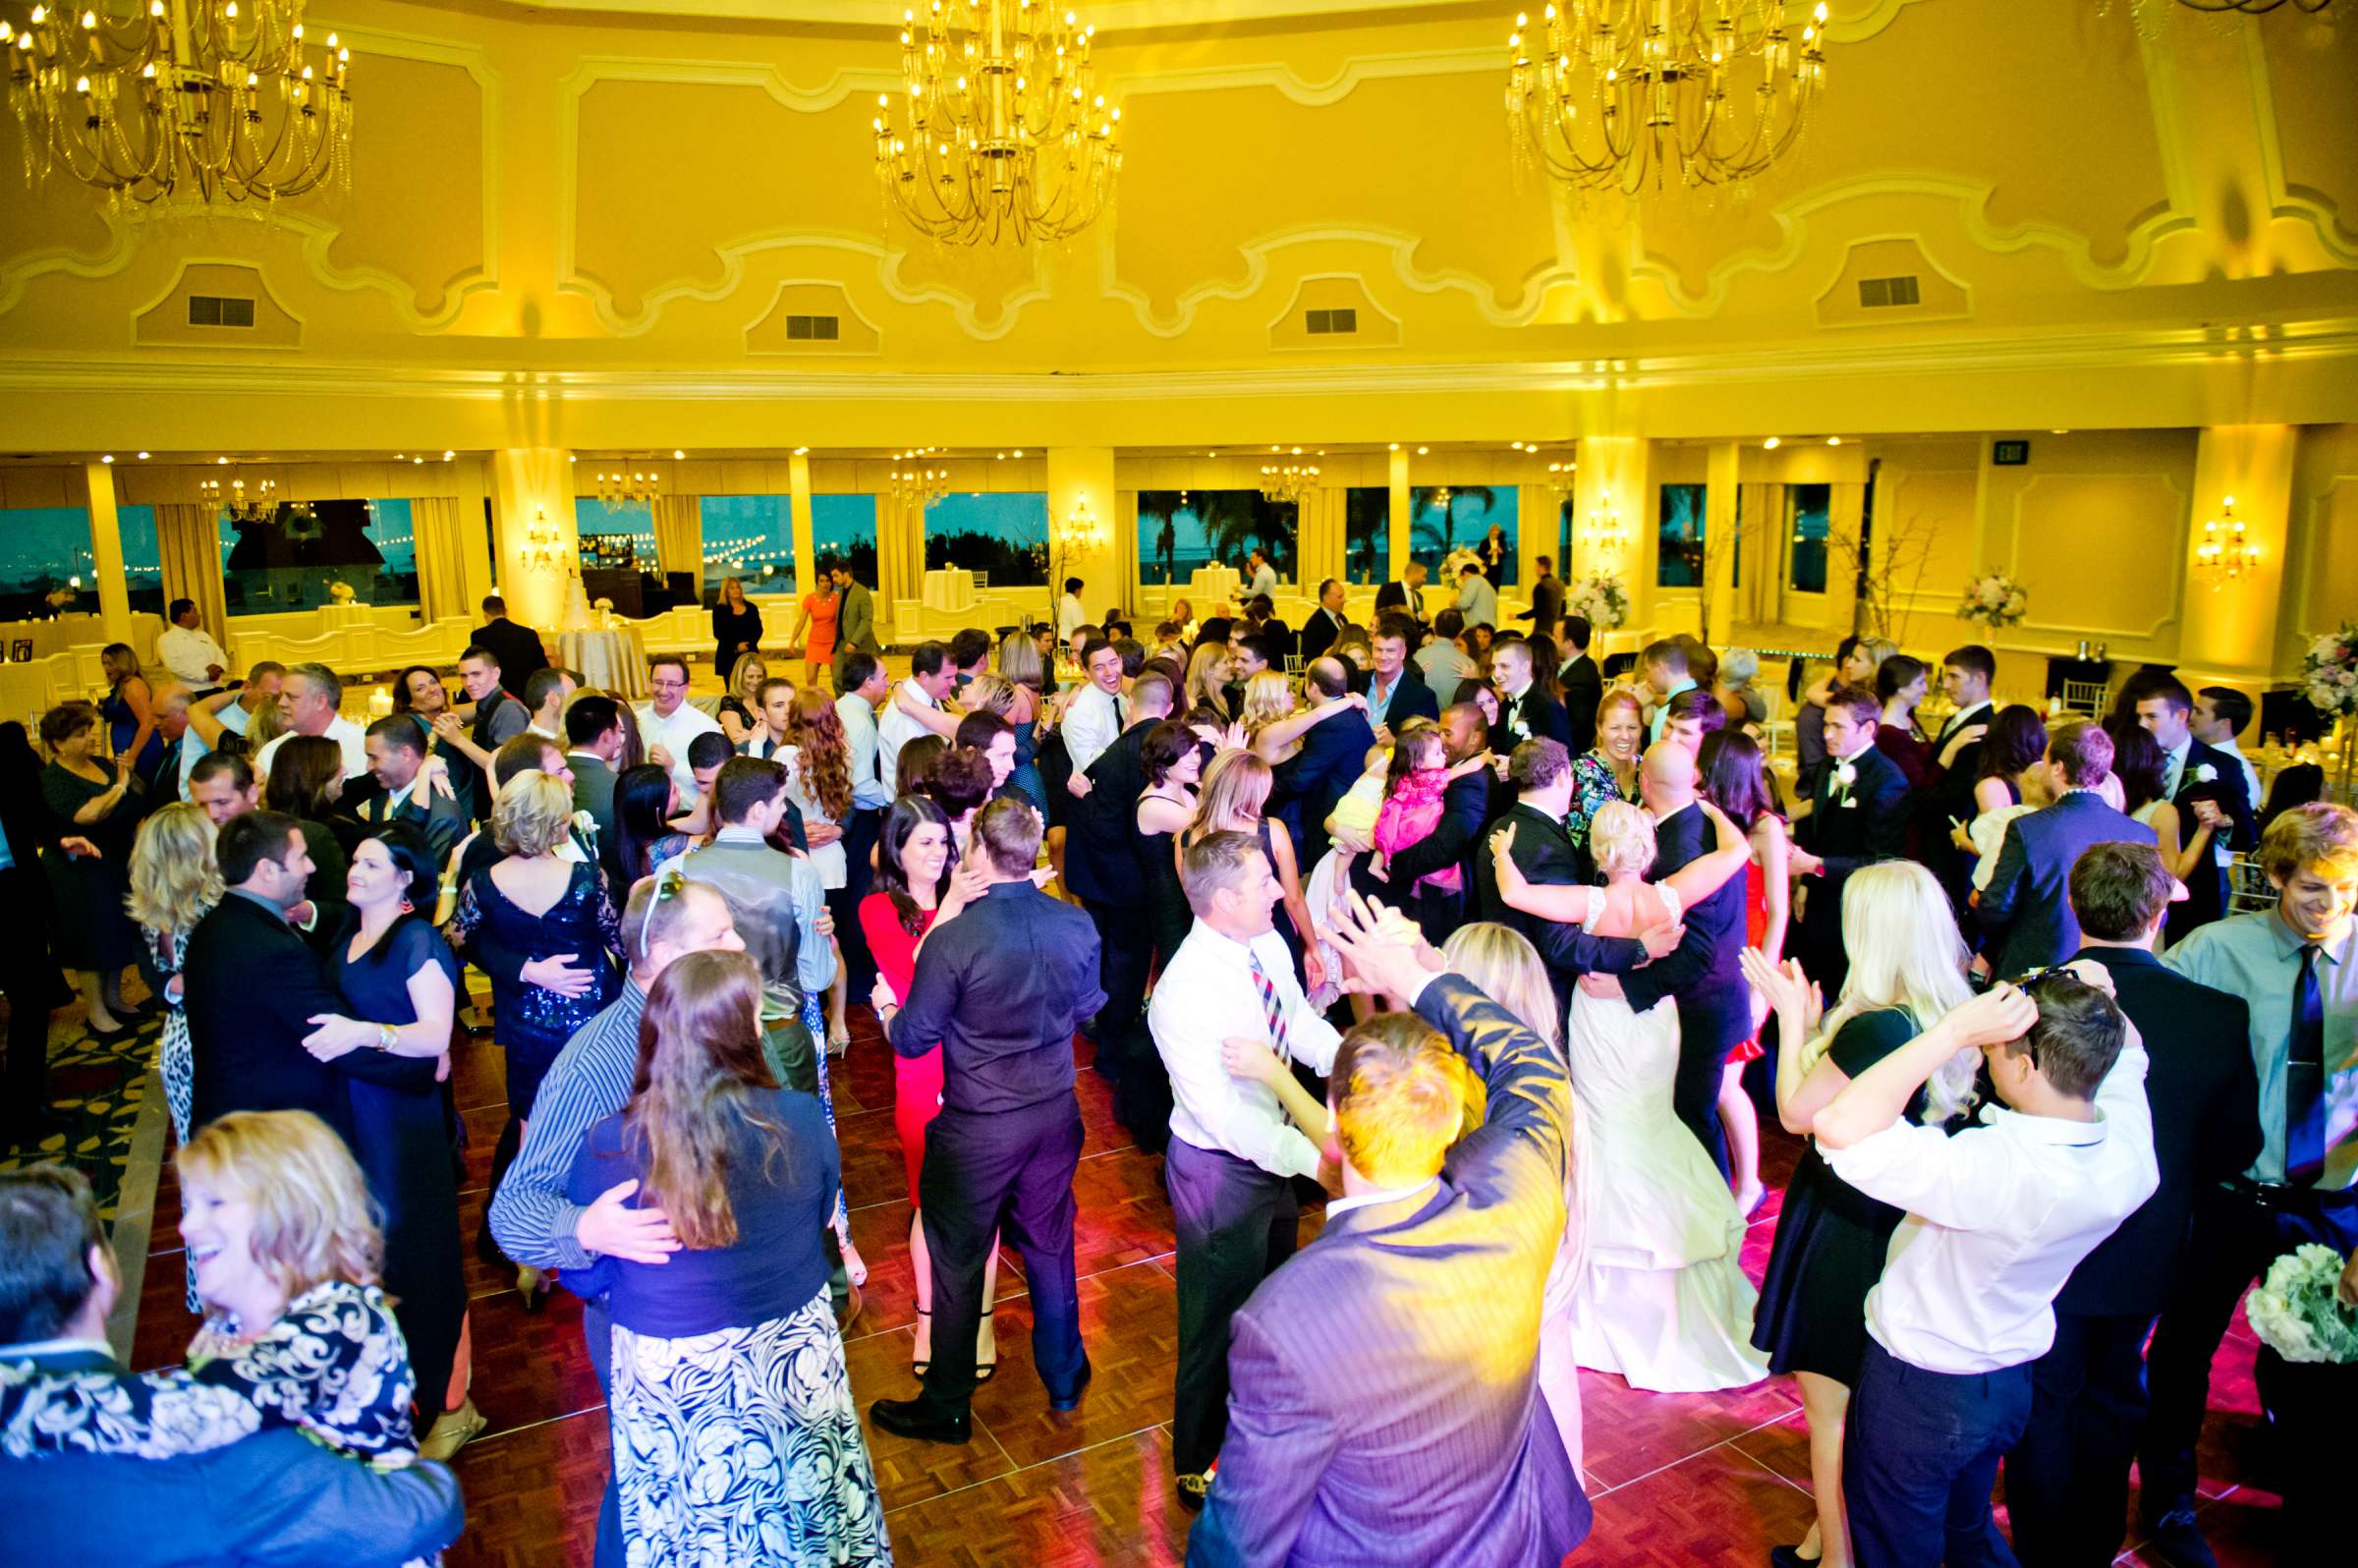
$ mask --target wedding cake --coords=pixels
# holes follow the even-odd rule
[[[594,623],[583,580],[577,572],[568,576],[566,598],[560,630],[581,631],[591,629]]]

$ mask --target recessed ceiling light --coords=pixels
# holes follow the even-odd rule
[[[150,456],[149,452],[143,450],[138,453],[139,460],[147,460]]]
[[[673,456],[675,460],[685,460],[685,455],[684,450],[679,449],[675,449]]]
[[[569,453],[568,460],[569,464],[578,463],[578,457]]]
[[[1400,443],[1394,442],[1389,443],[1388,450],[1397,452],[1396,451],[1400,450]]]
[[[1429,455],[1429,448],[1425,446],[1418,446],[1417,451],[1418,455]]]
[[[229,457],[222,456],[217,459],[217,465],[225,466],[229,464]]]
[[[100,460],[102,464],[110,465],[115,461],[111,454],[102,454]]]
[[[1838,436],[1828,436],[1825,443],[1829,446],[1838,447],[1841,443],[1841,438]]]
[[[2056,435],[2067,435],[2072,432],[2067,428],[2053,428],[2049,432]]]
[[[453,461],[455,458],[455,450],[446,450],[442,455],[444,461]]]
[[[1765,450],[1775,450],[1781,445],[1781,438],[1772,436],[1766,439],[1763,444]]]
[[[1211,451],[1207,453],[1207,457],[1216,459],[1219,455],[1217,451]]]

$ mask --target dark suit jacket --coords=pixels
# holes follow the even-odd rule
[[[1401,671],[1383,721],[1396,733],[1405,720],[1416,716],[1437,721],[1439,706],[1432,691],[1413,664],[1404,664]],[[1373,674],[1363,691],[1373,694]]]
[[[1499,721],[1491,728],[1490,747],[1495,756],[1508,756],[1524,737],[1513,729],[1511,719],[1519,713],[1531,739],[1553,739],[1570,749],[1572,733],[1568,714],[1563,704],[1546,695],[1535,682],[1535,686],[1528,689],[1512,712],[1506,699],[1500,697]]]
[[[2111,973],[2120,1009],[2137,1028],[2150,1058],[2146,1086],[2161,1182],[2153,1196],[2078,1264],[2054,1304],[2060,1313],[2151,1316],[2161,1312],[2182,1258],[2194,1193],[2245,1170],[2263,1147],[2256,1075],[2249,1052],[2234,1045],[2246,1037],[2248,1007],[2244,999],[2187,980],[2142,949],[2087,946],[2073,956],[2097,961]]]
[[[189,938],[183,970],[186,1016],[190,1028],[193,1074],[192,1127],[202,1127],[230,1110],[311,1110],[349,1141],[353,1131],[347,1082],[351,1078],[407,1088],[408,1062],[367,1048],[347,1053],[330,1064],[317,1061],[301,1046],[313,1015],[350,1013],[304,935],[254,900],[232,891],[198,923]]]
[[[1398,609],[1422,625],[1425,621],[1420,594],[1411,593],[1403,582],[1392,581],[1379,588],[1374,607],[1378,616],[1387,609]]]
[[[549,664],[539,635],[533,629],[502,618],[476,629],[471,636],[471,644],[489,649],[498,660],[501,687],[521,700],[529,676]]]
[[[1579,976],[1590,972],[1626,975],[1646,960],[1644,944],[1632,938],[1592,936],[1582,927],[1545,920],[1508,907],[1499,896],[1490,839],[1510,824],[1516,829],[1510,857],[1528,881],[1540,885],[1585,885],[1581,858],[1561,822],[1519,801],[1489,826],[1471,857],[1469,885],[1471,889],[1470,919],[1503,924],[1528,938],[1541,955],[1555,992],[1559,1022],[1568,1008],[1572,986]]]
[[[1092,786],[1088,796],[1070,799],[1066,811],[1067,837],[1064,879],[1067,890],[1088,902],[1136,905],[1142,894],[1137,875],[1135,804],[1145,786],[1144,740],[1154,724],[1142,719],[1131,724],[1084,771]]]
[[[1341,632],[1342,618],[1333,615],[1321,605],[1311,611],[1298,635],[1297,644],[1298,651],[1305,664],[1324,653]]]
[[[599,859],[618,909],[628,898],[630,881],[623,876],[614,812],[614,794],[618,775],[603,761],[584,755],[570,754],[567,761],[574,775],[574,800],[576,812],[588,811],[597,828]]]
[[[1797,824],[1796,835],[1803,848],[1826,861],[1823,874],[1811,880],[1801,927],[1809,945],[1821,949],[1841,947],[1840,894],[1849,874],[1863,866],[1902,856],[1906,844],[1908,784],[1895,762],[1872,746],[1856,759],[1854,781],[1848,792],[1849,806],[1838,805],[1835,765],[1830,758],[1817,784],[1812,813]]]
[[[1442,815],[1431,834],[1389,859],[1384,879],[1378,880],[1370,873],[1371,857],[1358,857],[1352,863],[1352,885],[1366,897],[1378,899],[1415,917],[1427,939],[1438,945],[1465,920],[1465,884],[1461,867],[1480,835],[1487,815],[1488,774],[1478,771],[1450,782],[1444,795]],[[1459,892],[1417,886],[1422,877],[1453,866],[1461,868]]]
[[[1532,607],[1517,615],[1515,619],[1535,622],[1535,628],[1545,635],[1553,636],[1555,623],[1561,617],[1565,591],[1563,580],[1551,573],[1532,583],[1531,591]]]
[[[1488,1120],[1453,1148],[1437,1180],[1407,1197],[1331,1213],[1321,1234],[1263,1282],[1232,1321],[1230,1420],[1219,1476],[1188,1541],[1190,1568],[1280,1563],[1520,1568],[1556,1563],[1587,1537],[1592,1509],[1535,1383],[1542,1293],[1561,1234],[1571,1096],[1563,1064],[1531,1031],[1453,974],[1433,977],[1417,1001],[1416,1012],[1445,1034],[1487,1083]]]
[[[394,817],[414,824],[423,832],[432,852],[437,872],[446,865],[449,855],[469,831],[470,823],[465,810],[456,799],[445,798],[421,781],[418,781]],[[385,803],[389,798],[380,791],[360,802],[355,812],[362,825],[372,828],[386,820]],[[453,788],[464,788],[468,780],[454,774]]]
[[[1355,709],[1322,719],[1308,731],[1297,754],[1280,768],[1299,811],[1294,830],[1298,866],[1313,868],[1330,846],[1324,822],[1336,803],[1365,770],[1367,754],[1375,744],[1373,729],[1363,712]]]
[[[1624,993],[1632,1009],[1642,1013],[1666,996],[1675,997],[1682,1030],[1682,1052],[1708,1035],[1712,1049],[1730,1047],[1750,1034],[1750,992],[1742,980],[1739,959],[1746,937],[1746,876],[1739,871],[1712,895],[1684,911],[1684,934],[1678,946],[1659,960],[1621,977]],[[1700,806],[1690,806],[1657,824],[1657,854],[1650,878],[1659,880],[1717,848],[1717,831]]]
[[[2247,851],[2258,846],[2255,811],[2239,761],[2196,738],[2191,740],[2173,801],[2180,809],[2181,842],[2195,827],[2192,804],[2197,799],[2216,798],[2231,820],[2224,840],[2230,850]],[[2228,873],[2215,856],[2185,879],[2190,897],[2172,906],[2165,926],[2166,941],[2173,943],[2195,927],[2224,917],[2228,906]],[[2212,781],[2203,781],[2199,775],[2206,766],[2215,773]],[[2215,850],[2220,838],[2215,832],[2212,843]]]
[[[75,1451],[0,1464],[0,1561],[18,1564],[104,1564],[111,1568],[232,1568],[236,1565],[335,1565],[339,1568],[395,1568],[406,1561],[430,1557],[456,1540],[465,1524],[460,1490],[447,1468],[429,1461],[386,1472],[336,1454],[290,1426],[278,1426],[205,1452],[159,1460]],[[116,1363],[95,1351],[64,1349],[29,1358],[37,1371],[61,1376],[106,1373],[129,1378]]]
[[[2090,791],[2074,791],[2050,806],[2010,819],[1989,886],[1978,895],[1975,914],[1989,935],[1993,972],[2002,979],[2058,962],[2078,949],[2081,935],[2068,901],[2068,880],[2073,865],[2084,850],[2102,842],[2155,843],[2154,830],[2118,812]]]
[[[1585,652],[1575,656],[1560,668],[1559,677],[1571,737],[1567,744],[1575,758],[1594,749],[1597,712],[1603,694],[1601,673],[1595,659]]]

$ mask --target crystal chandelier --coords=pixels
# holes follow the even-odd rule
[[[202,201],[300,196],[326,184],[349,188],[352,101],[347,86],[349,51],[331,31],[323,48],[306,43],[303,0],[92,0],[78,14],[35,5],[23,31],[0,21],[0,51],[6,54],[7,91],[25,146],[28,178],[62,168],[79,181],[143,202],[193,191]]]
[[[1578,189],[1635,194],[1647,184],[1690,187],[1738,183],[1758,176],[1797,143],[1824,85],[1825,3],[1796,28],[1788,19],[1788,0],[1559,0],[1545,8],[1539,34],[1520,14],[1509,45],[1511,65],[1506,103],[1516,157]]]
[[[594,496],[608,507],[638,504],[652,504],[659,492],[660,475],[656,470],[629,471],[618,467],[611,471],[600,471],[593,476]]]
[[[2231,495],[2224,498],[2221,516],[2205,522],[2201,543],[2196,548],[2195,569],[2208,579],[2215,592],[2227,583],[2249,575],[2258,568],[2258,549],[2246,539],[2244,523],[2233,515],[2234,500]]]
[[[889,477],[896,499],[921,511],[947,497],[949,476],[945,457],[938,448],[925,447],[894,454]]]
[[[905,10],[902,30],[904,96],[896,126],[891,93],[879,95],[874,127],[876,175],[889,202],[911,225],[938,241],[965,245],[1067,239],[1087,227],[1102,211],[1121,161],[1114,135],[1121,115],[1096,88],[1091,55],[1095,29],[1038,0],[931,0],[924,23]]]
[[[1279,504],[1299,504],[1317,485],[1320,470],[1317,466],[1289,462],[1282,465],[1263,465],[1261,472],[1263,476],[1262,493],[1266,499]]]
[[[279,506],[273,495],[277,487],[275,479],[263,478],[256,481],[250,495],[246,479],[234,476],[225,483],[216,477],[198,481],[197,488],[201,504],[217,508],[223,519],[234,523],[256,524],[274,521]]]

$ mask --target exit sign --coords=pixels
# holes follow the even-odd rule
[[[2026,466],[2029,460],[2030,446],[2029,440],[1999,440],[1993,442],[1993,461],[1994,466]]]

